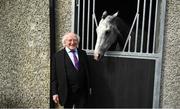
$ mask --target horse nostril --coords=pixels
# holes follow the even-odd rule
[[[100,58],[100,54],[98,54],[97,58],[99,59]]]
[[[94,53],[94,59],[97,60],[98,60],[99,54],[100,53]]]
[[[102,56],[98,53],[95,53],[94,55],[94,59],[97,61],[99,61],[101,57]]]

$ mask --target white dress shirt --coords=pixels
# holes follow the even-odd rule
[[[65,47],[65,49],[69,56],[74,66],[75,66],[74,57],[73,59],[73,54],[69,48]],[[78,60],[79,60],[77,49],[75,49],[75,54]]]

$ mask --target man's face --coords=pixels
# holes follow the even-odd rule
[[[65,41],[65,43],[66,47],[67,47],[71,50],[75,49],[76,47],[77,49],[78,41],[77,37],[73,34],[69,34],[71,35],[68,35]]]

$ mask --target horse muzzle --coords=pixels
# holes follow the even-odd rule
[[[99,61],[102,57],[103,56],[99,53],[96,53],[95,51],[94,56],[94,60]]]

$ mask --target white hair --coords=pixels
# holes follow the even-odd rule
[[[69,36],[70,34],[74,34],[77,39],[78,43],[77,47],[79,44],[80,40],[80,36],[73,32],[69,32],[65,34],[62,38],[62,43],[63,47],[67,46],[65,45],[65,41],[68,35]]]

